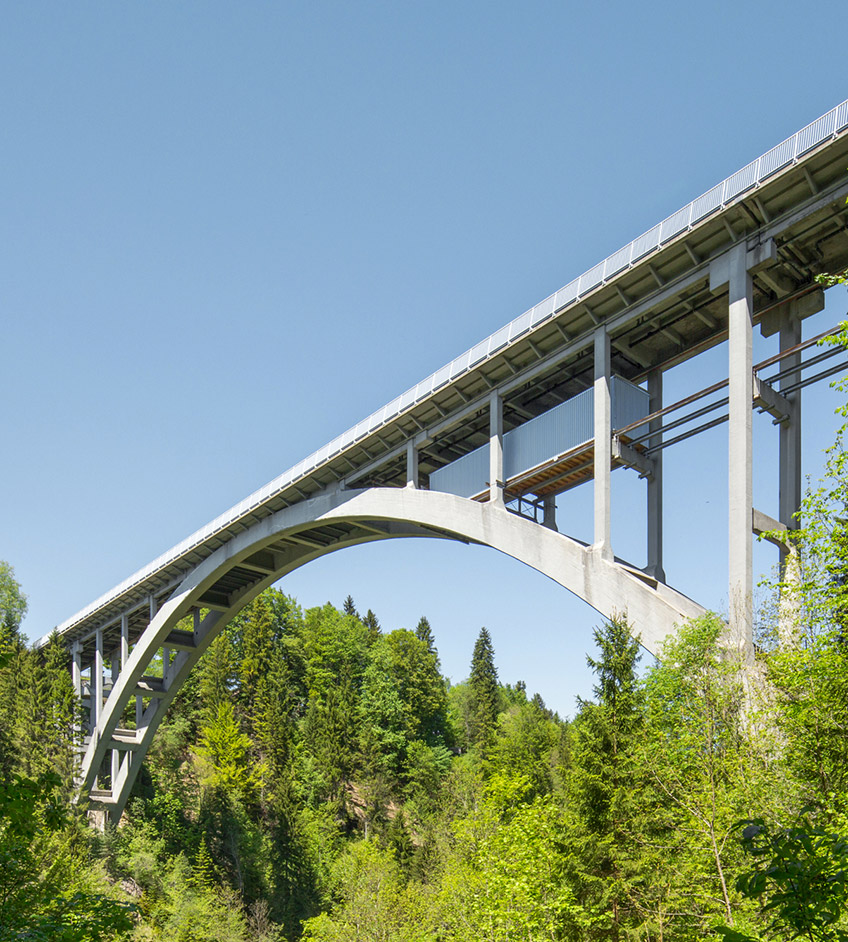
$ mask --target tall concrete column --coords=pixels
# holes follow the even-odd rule
[[[665,575],[663,567],[663,506],[662,451],[656,451],[650,456],[653,463],[653,475],[647,478],[647,561],[646,572],[665,583]],[[649,412],[653,413],[663,408],[663,375],[661,370],[655,368],[647,376],[647,389],[649,396]],[[659,418],[650,421],[648,429],[652,434],[649,440],[651,448],[661,444],[662,440],[661,425],[663,421]]]
[[[799,523],[795,515],[799,509],[802,495],[801,450],[801,389],[789,393],[786,389],[801,379],[801,372],[797,368],[801,361],[801,352],[796,352],[780,360],[780,371],[790,370],[778,383],[788,405],[788,418],[779,426],[779,520],[789,529],[797,529]],[[800,582],[799,560],[796,548],[790,544],[788,548],[780,547],[780,566],[782,586],[779,603],[778,626],[781,643],[786,646],[797,644],[798,631],[803,614],[801,601],[795,590]],[[802,342],[802,324],[798,301],[792,301],[781,315],[779,333],[780,351],[790,349]]]
[[[798,521],[794,516],[800,507],[802,491],[801,456],[801,389],[791,392],[782,392],[790,407],[788,420],[780,424],[779,435],[779,521],[791,529],[797,529]],[[798,301],[792,301],[781,319],[779,336],[781,352],[802,343],[802,325],[797,313]],[[781,392],[800,380],[800,372],[797,368],[801,361],[800,351],[783,358],[780,364],[781,372],[794,368],[779,380],[779,387]]]
[[[610,336],[603,326],[599,326],[594,333],[594,540],[593,549],[608,558],[612,558],[611,537],[611,407]]]
[[[79,642],[74,642],[71,647],[72,659],[72,679],[75,696],[80,700],[82,693],[81,662],[81,647]]]
[[[414,442],[410,440],[407,444],[407,451],[406,460],[407,468],[407,487],[417,488],[419,483],[419,473],[418,450],[415,446]]]
[[[99,718],[102,710],[104,689],[103,684],[104,677],[103,648],[103,636],[101,628],[96,630],[95,637],[95,651],[93,669],[92,688],[91,725],[93,730]]]
[[[745,660],[753,658],[753,616],[752,535],[753,489],[752,410],[753,385],[752,338],[753,291],[752,280],[748,270],[746,245],[742,243],[729,252],[729,437],[728,441],[729,563],[729,590],[728,601],[730,638]]]
[[[490,397],[489,407],[490,415],[490,443],[489,447],[490,463],[489,479],[490,483],[490,503],[504,507],[504,470],[503,447],[503,398],[494,390]]]
[[[121,617],[121,638],[120,649],[121,653],[120,657],[121,671],[126,665],[129,654],[129,632],[128,615],[124,613]]]
[[[556,499],[554,495],[549,495],[544,497],[543,504],[543,526],[556,531],[557,530],[556,519]]]

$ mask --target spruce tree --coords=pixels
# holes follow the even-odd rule
[[[415,632],[416,637],[427,645],[428,650],[435,658],[435,663],[438,671],[441,667],[436,647],[435,640],[429,621],[426,616],[422,616],[419,621],[416,627]]]
[[[363,625],[368,629],[369,637],[369,641],[373,643],[381,634],[381,629],[379,621],[373,611],[369,608],[365,616],[362,620]]]
[[[349,594],[344,601],[343,606],[343,614],[358,618],[359,616],[352,596]]]
[[[498,675],[494,660],[494,650],[489,632],[483,626],[476,640],[472,659],[469,685],[471,696],[470,736],[472,745],[484,745],[490,738],[495,726],[499,710]]]
[[[630,635],[626,620],[617,617],[593,633],[601,654],[599,658],[586,657],[597,678],[594,688],[595,702],[579,699],[579,712],[574,724],[575,738],[571,781],[573,818],[570,836],[577,863],[576,888],[584,907],[598,923],[590,938],[617,940],[624,937],[631,916],[629,884],[633,874],[631,842],[628,838],[629,825],[634,809],[637,773],[634,753],[643,723],[643,695],[636,673],[640,644]]]

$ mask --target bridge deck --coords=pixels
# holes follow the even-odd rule
[[[727,290],[714,294],[710,289],[710,261],[744,239],[749,246],[774,239],[778,257],[754,274],[754,313],[763,326],[780,304],[809,290],[817,273],[848,267],[845,197],[848,193],[848,101],[843,103],[586,272],[208,524],[58,627],[68,641],[90,638],[95,630],[114,625],[129,612],[132,633],[147,621],[149,600],[162,600],[188,571],[254,522],[334,486],[405,485],[407,444],[417,447],[422,478],[488,441],[488,400],[493,389],[503,395],[505,431],[515,428],[592,385],[592,339],[595,328],[603,323],[612,340],[612,372],[638,383],[655,367],[667,368],[727,338]],[[538,480],[515,482],[516,489],[541,495],[587,479],[589,451],[561,457],[559,465],[540,471]]]

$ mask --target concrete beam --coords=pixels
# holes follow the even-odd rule
[[[612,441],[612,458],[627,467],[637,471],[641,477],[650,479],[654,473],[654,460],[641,453],[628,445],[615,436]]]
[[[786,533],[788,528],[784,524],[761,511],[754,508],[752,510],[752,532],[759,537],[763,537],[774,545],[784,547],[783,541],[771,535],[773,533]]]
[[[753,396],[753,406],[762,412],[770,414],[779,424],[789,420],[792,408],[787,399],[781,395],[769,384],[756,376],[752,376],[753,386],[752,392]]]

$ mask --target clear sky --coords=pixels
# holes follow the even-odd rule
[[[5,5],[0,40],[1,386],[5,420],[0,505],[0,555],[13,565],[31,604],[24,630],[36,639],[229,506],[847,96],[844,3],[818,2],[814,16],[783,0],[703,3],[388,2],[29,2]],[[598,616],[559,587],[495,551],[424,540],[348,549],[295,573],[281,585],[306,607],[352,595],[360,609],[373,608],[385,628],[411,627],[427,613],[448,675],[463,678],[481,624],[492,633],[502,681],[521,680],[566,715],[592,682],[583,662]],[[666,452],[666,570],[670,582],[712,608],[726,604],[725,429]],[[615,552],[644,564],[644,484],[622,470],[615,474]],[[835,392],[805,392],[805,470],[815,476],[834,427]],[[757,506],[776,513],[775,430],[758,416]],[[722,347],[667,379],[666,397],[726,375]],[[585,492],[560,501],[561,528],[586,537]],[[807,334],[845,316],[846,293],[839,288]],[[775,562],[769,548],[756,550],[763,571]]]

